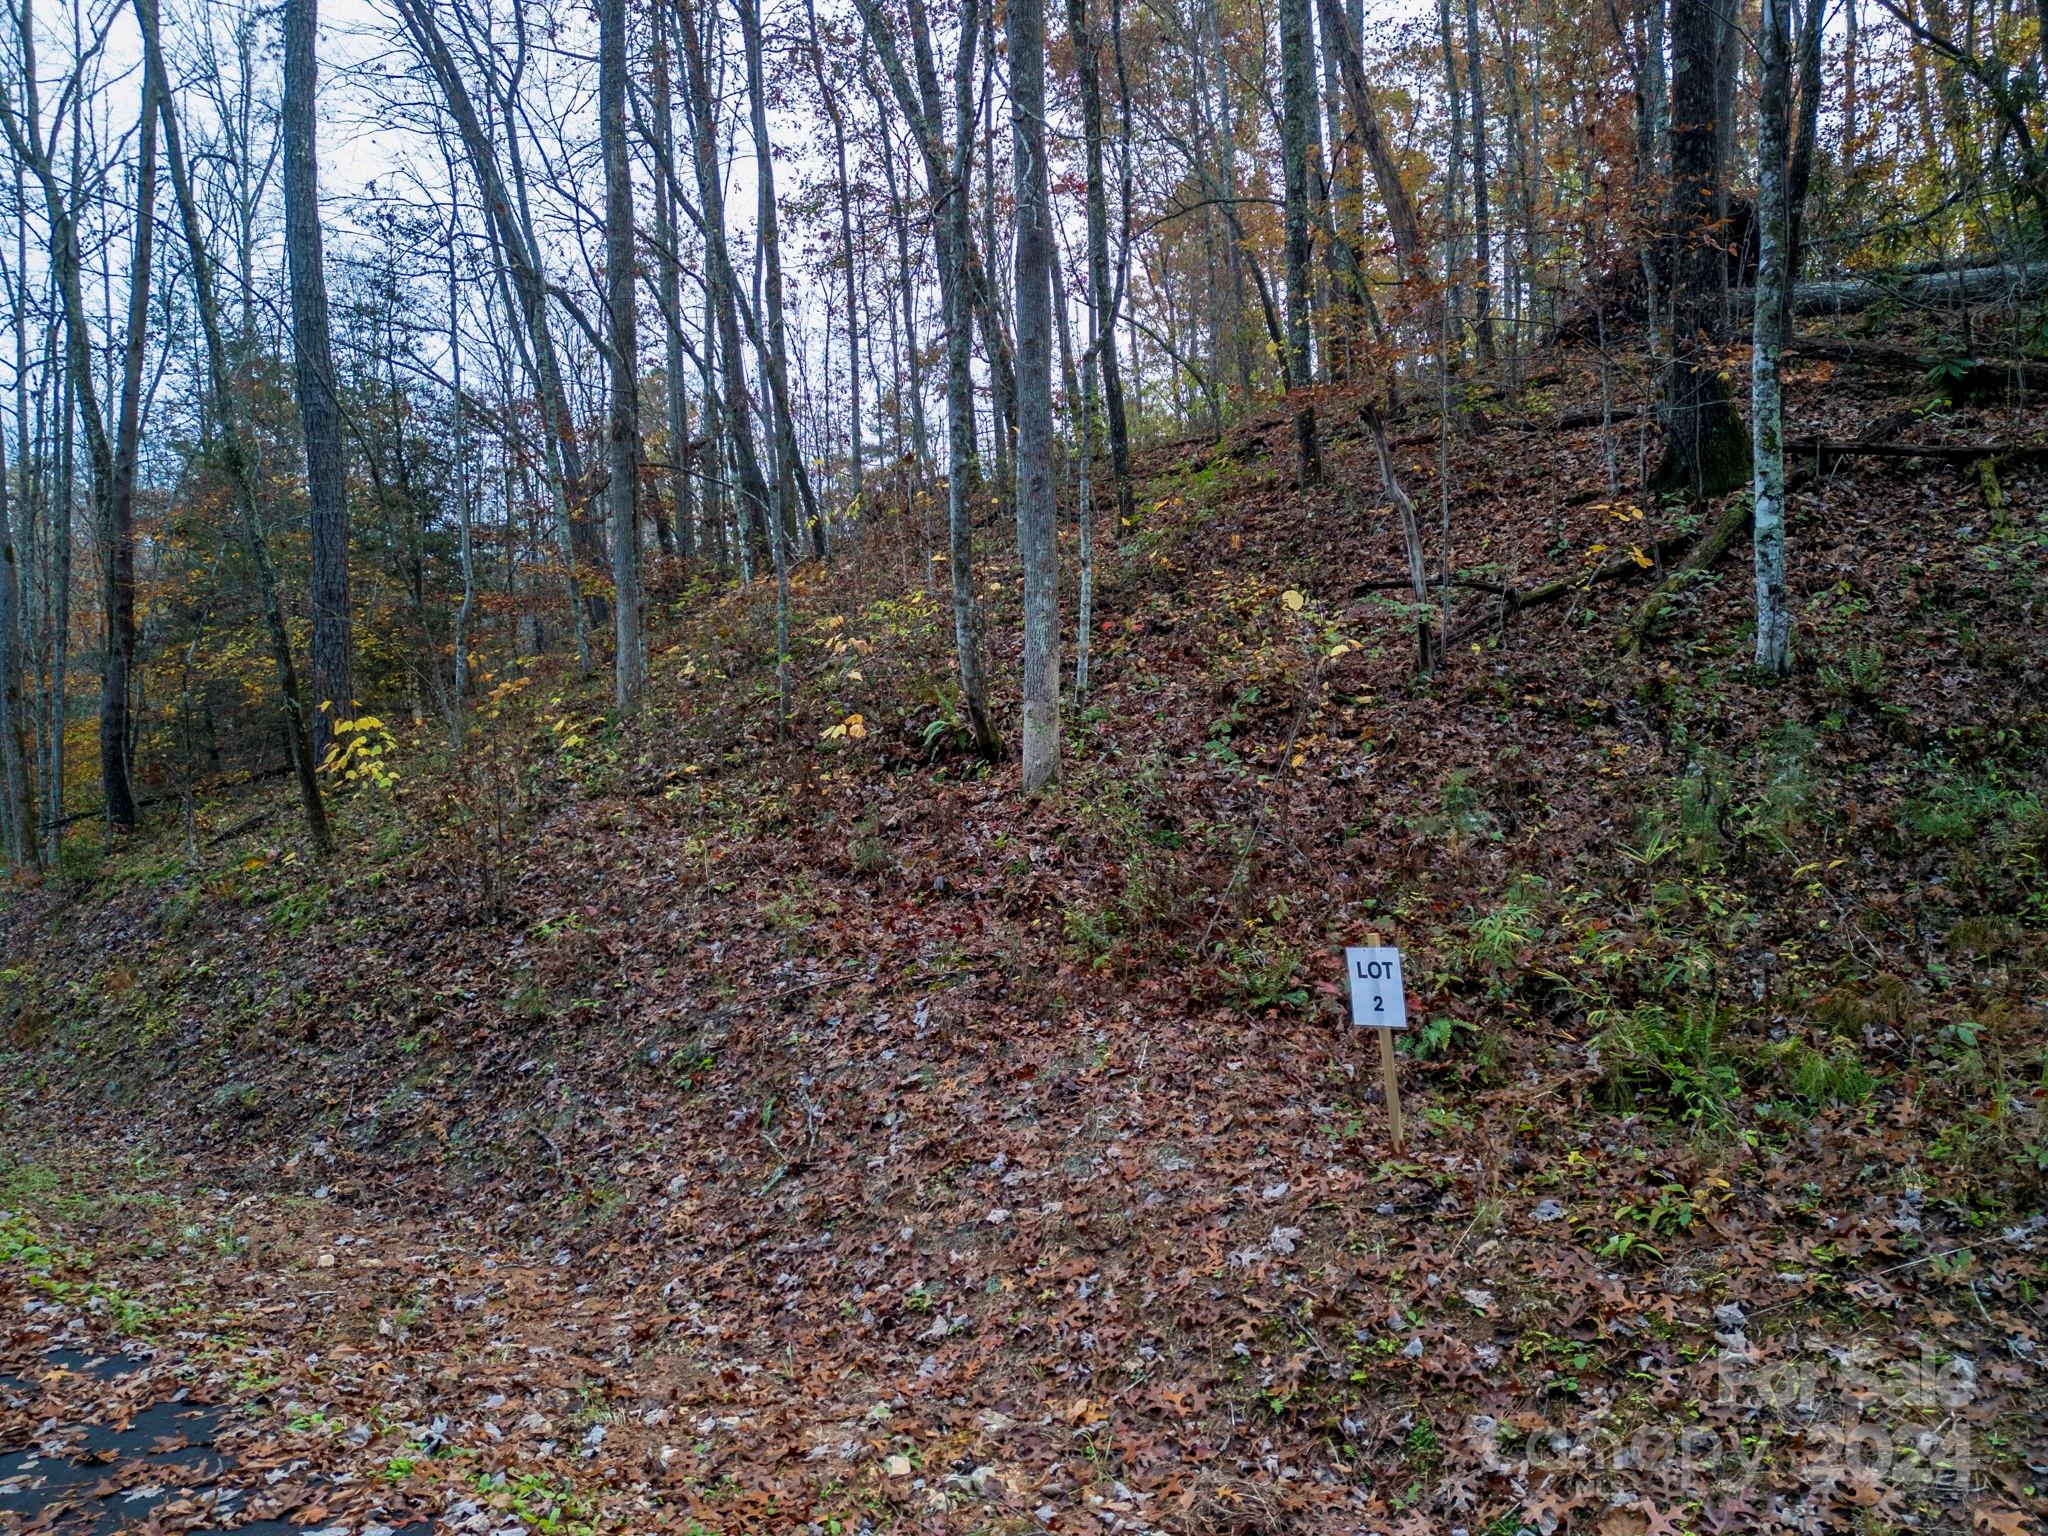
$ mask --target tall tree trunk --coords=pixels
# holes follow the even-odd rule
[[[656,532],[661,555],[689,560],[695,556],[694,489],[689,471],[688,401],[684,381],[684,348],[681,324],[681,267],[675,187],[671,183],[675,162],[673,119],[673,57],[669,42],[670,19],[659,10],[652,19],[651,54],[653,137],[661,172],[655,179],[657,290],[663,327],[666,423],[669,440],[669,512],[657,515]]]
[[[979,130],[981,138],[981,211],[982,224],[978,313],[985,356],[993,360],[1000,352],[1010,358],[1010,367],[990,370],[990,410],[993,474],[999,500],[1014,503],[1016,481],[1014,459],[1017,401],[1009,294],[996,227],[996,168],[994,144],[996,38],[994,0],[980,9],[983,25]]]
[[[1230,57],[1224,46],[1221,20],[1222,0],[1203,0],[1207,48],[1216,84],[1216,110],[1217,181],[1209,193],[1219,199],[1229,233],[1225,254],[1230,283],[1232,356],[1241,397],[1248,399],[1254,390],[1253,349],[1245,342],[1244,325],[1247,302],[1244,281],[1248,258],[1242,226],[1231,200],[1236,196],[1236,127],[1232,106]],[[1265,306],[1270,329],[1271,325],[1270,306]],[[1264,284],[1259,285],[1263,302]]]
[[[1669,220],[1672,276],[1670,356],[1666,366],[1663,405],[1664,456],[1650,483],[1654,491],[1682,491],[1697,499],[1720,496],[1746,481],[1752,453],[1747,430],[1734,406],[1717,351],[1722,338],[1723,292],[1727,263],[1717,234],[1718,172],[1717,64],[1723,24],[1717,0],[1673,0],[1671,11],[1673,74],[1669,127],[1669,152],[1673,180]]]
[[[1081,101],[1086,177],[1086,229],[1091,305],[1096,317],[1112,473],[1117,501],[1119,528],[1128,524],[1133,514],[1133,491],[1130,472],[1128,430],[1115,338],[1117,304],[1109,253],[1099,46],[1088,19],[1089,0],[1067,0],[1067,22],[1075,54]]]
[[[615,701],[622,714],[637,708],[646,674],[638,494],[641,453],[638,395],[635,226],[630,165],[626,142],[627,52],[625,0],[602,0],[599,18],[599,128],[605,184],[606,289],[610,376],[607,495],[614,590],[615,652]]]
[[[1806,11],[1800,22],[1797,65],[1798,99],[1797,126],[1788,164],[1786,194],[1785,279],[1788,291],[1799,282],[1804,243],[1804,211],[1817,152],[1820,100],[1822,88],[1822,47],[1827,0],[1804,0]],[[1789,342],[1792,316],[1788,302],[1781,322],[1780,342]]]
[[[76,425],[79,411],[75,379],[69,367],[61,366],[54,354],[49,365],[63,376],[55,392],[59,403],[55,493],[46,499],[53,515],[50,537],[54,547],[48,553],[48,583],[53,590],[48,602],[48,668],[44,706],[45,772],[45,802],[43,819],[47,862],[59,864],[64,833],[67,779],[73,567],[75,548]]]
[[[105,642],[99,717],[99,748],[110,823],[133,826],[131,697],[137,645],[134,510],[141,429],[143,366],[150,294],[154,225],[157,133],[152,95],[145,77],[138,140],[136,199],[130,278],[104,554]]]
[[[1788,183],[1789,0],[1763,0],[1759,33],[1761,84],[1758,176],[1759,267],[1755,286],[1752,384],[1753,452],[1753,538],[1756,615],[1755,660],[1760,669],[1782,677],[1790,672],[1790,621],[1787,600],[1785,537],[1785,482],[1779,366],[1784,333],[1782,323],[1790,282],[1790,228],[1792,219]],[[1817,12],[1821,0],[1806,1]]]
[[[951,181],[947,191],[945,215],[956,274],[952,312],[948,318],[948,407],[951,469],[949,491],[949,570],[953,592],[956,650],[968,729],[982,755],[992,760],[1000,756],[1001,744],[989,712],[980,643],[980,622],[973,572],[971,489],[980,479],[973,404],[972,342],[977,292],[984,289],[975,259],[969,203],[976,105],[974,87],[974,46],[968,39],[978,37],[977,0],[963,0],[960,19],[961,39],[955,70],[955,131]],[[922,5],[913,0],[913,25],[922,25]]]
[[[278,682],[287,749],[295,770],[307,827],[317,857],[325,858],[333,847],[278,584],[258,510],[253,476],[220,323],[212,263],[188,170],[164,61],[156,0],[134,0],[144,44],[145,65],[156,93],[165,157],[188,249],[190,280],[207,356],[209,393],[219,457],[231,483],[247,553],[255,573]]]
[[[1355,131],[1360,135],[1395,245],[1398,264],[1404,279],[1412,283],[1427,282],[1429,261],[1415,204],[1399,172],[1380,113],[1378,101],[1364,72],[1359,41],[1343,11],[1342,0],[1319,0],[1318,8],[1326,42],[1337,46],[1340,71],[1351,106]],[[1283,6],[1283,83],[1285,78],[1285,10]]]
[[[1843,70],[1843,130],[1840,149],[1842,179],[1846,188],[1857,173],[1858,142],[1861,131],[1860,108],[1861,89],[1860,80],[1861,51],[1860,28],[1860,0],[1847,0],[1845,7],[1844,65]],[[2040,35],[2043,47],[2048,49],[2048,16],[2044,16]],[[2048,78],[2048,58],[2043,59],[2044,78]]]
[[[547,458],[575,557],[595,564],[601,557],[597,533],[584,509],[588,494],[578,438],[560,361],[548,320],[546,275],[528,218],[505,175],[496,149],[439,26],[431,0],[396,0],[397,9],[420,57],[435,80],[472,166],[514,291],[550,447]],[[585,594],[583,623],[603,623],[604,603],[597,594]]]
[[[460,726],[469,693],[469,628],[474,615],[476,596],[472,500],[463,376],[462,332],[457,262],[459,219],[451,229],[447,270],[448,328],[447,337],[451,366],[451,415],[458,516],[458,556],[463,593],[452,626],[453,678],[450,720],[455,747],[460,748]]]
[[[993,761],[1001,755],[1001,743],[989,714],[979,640],[979,616],[973,580],[972,495],[980,481],[974,415],[972,349],[977,296],[970,204],[975,104],[974,64],[979,35],[978,0],[961,0],[960,44],[955,64],[952,147],[949,154],[942,128],[944,114],[924,0],[909,0],[910,33],[917,79],[914,87],[876,0],[855,0],[898,102],[925,156],[928,190],[934,206],[934,238],[947,340],[948,536],[956,660],[961,686],[963,723],[977,752]]]
[[[897,255],[902,361],[900,371],[907,375],[912,452],[915,458],[913,480],[920,478],[930,453],[923,370],[916,321],[916,285],[909,254],[909,216],[896,180],[894,147],[887,123],[887,103],[878,81],[869,80],[882,130],[881,154]],[[906,378],[897,378],[899,403],[904,390]]]
[[[1024,610],[1022,699],[1021,784],[1027,794],[1045,788],[1057,775],[1060,753],[1059,692],[1059,567],[1052,458],[1051,325],[1052,238],[1045,142],[1045,0],[1010,0],[1007,9],[1015,214],[1016,359],[1018,388],[1017,523]]]
[[[1715,94],[1713,111],[1715,167],[1714,176],[1715,216],[1725,222],[1729,213],[1729,199],[1738,103],[1739,66],[1747,41],[1743,28],[1743,10],[1740,5],[1723,3],[1715,6],[1718,25],[1713,66]],[[1726,290],[1726,263],[1723,264],[1723,286]]]
[[[25,650],[23,638],[21,565],[9,504],[4,433],[0,435],[0,839],[17,869],[40,870],[41,860],[32,801],[27,732],[29,707],[23,683]]]
[[[1306,0],[1279,0],[1282,78],[1282,143],[1284,190],[1287,349],[1284,356],[1288,390],[1305,390],[1312,382],[1309,303],[1310,259],[1308,161],[1310,133],[1315,114],[1313,61]],[[1297,487],[1307,489],[1321,479],[1321,459],[1314,406],[1304,399],[1293,405]],[[1335,0],[1324,0],[1324,16],[1342,15]]]
[[[851,212],[851,192],[847,170],[846,135],[843,113],[835,90],[827,80],[813,0],[806,0],[811,60],[820,96],[832,128],[837,175],[838,203],[846,306],[846,338],[848,347],[850,500],[857,508],[862,502],[864,481],[861,370],[861,322]]]
[[[285,218],[298,404],[304,439],[310,511],[312,639],[310,669],[314,710],[311,722],[313,750],[323,757],[330,743],[332,721],[353,714],[349,523],[345,467],[331,346],[318,196],[316,148],[317,0],[287,0],[284,9],[284,85],[281,116]]]
[[[1475,278],[1474,283],[1476,341],[1481,357],[1491,360],[1494,350],[1492,310],[1492,256],[1483,61],[1478,18],[1478,0],[1465,0],[1469,118],[1470,124]]]
[[[1439,0],[1439,36],[1449,123],[1449,151],[1445,157],[1445,187],[1442,217],[1445,225],[1446,334],[1455,340],[1463,334],[1463,285],[1460,272],[1463,262],[1461,216],[1464,158],[1460,148],[1466,141],[1463,98],[1450,0]]]
[[[58,610],[53,630],[49,792],[55,808],[46,808],[45,827],[52,838],[60,837],[68,645],[71,467],[69,446],[75,417],[84,425],[95,526],[110,549],[104,567],[108,629],[103,649],[102,717],[102,783],[107,822],[116,829],[133,828],[135,817],[126,743],[128,665],[133,655],[132,515],[125,557],[113,521],[115,455],[99,391],[97,349],[84,306],[82,252],[75,213],[78,173],[75,142],[70,187],[60,181],[55,163],[56,145],[45,141],[38,90],[32,13],[24,4],[19,16],[23,62],[20,111],[9,93],[0,93],[0,125],[18,162],[30,170],[42,193],[48,229],[50,281],[54,287],[64,341],[63,433],[67,447],[61,467],[59,547],[62,565]],[[28,205],[22,200],[16,215],[25,225]],[[120,697],[107,704],[116,684]],[[26,271],[19,278],[26,296]]]
[[[809,531],[814,555],[822,559],[826,551],[826,533],[796,437],[794,417],[788,388],[788,351],[772,143],[766,117],[766,87],[758,0],[737,0],[748,77],[751,123],[756,149],[758,209],[757,237],[764,287],[760,308],[765,308],[766,372],[773,399],[779,478],[785,488],[793,486]],[[793,520],[796,509],[785,493],[785,516]]]
[[[742,540],[767,535],[771,500],[756,450],[737,311],[737,287],[727,241],[722,172],[718,162],[715,110],[695,0],[677,0],[678,35],[684,53],[688,110],[704,232],[707,293],[716,313],[719,355],[724,374],[723,426],[735,458],[741,503],[739,514]]]

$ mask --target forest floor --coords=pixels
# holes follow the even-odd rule
[[[281,785],[205,797],[108,857],[0,900],[0,1448],[132,1412],[154,1392],[221,1406],[240,1499],[159,1506],[147,1530],[223,1529],[257,1514],[356,1532],[418,1519],[473,1532],[1600,1532],[2039,1531],[2047,1479],[2047,785],[2048,471],[2039,409],[1931,400],[1950,373],[1807,355],[1791,372],[1792,436],[2037,446],[1986,462],[1830,459],[1792,504],[1797,675],[1776,685],[1751,670],[1746,547],[1679,595],[1640,649],[1624,644],[1657,571],[1631,569],[1493,625],[1466,594],[1444,666],[1418,676],[1400,545],[1353,399],[1323,397],[1328,486],[1294,492],[1279,417],[1146,455],[1132,526],[1105,532],[1089,700],[1072,715],[1063,787],[1039,803],[953,747],[947,608],[924,584],[916,515],[880,514],[864,545],[795,575],[794,744],[777,743],[771,593],[665,595],[649,707],[622,729],[590,685],[545,668],[489,680],[460,765],[441,725],[391,722],[392,751],[336,803],[340,856],[310,868]],[[1446,519],[1460,573],[1518,587],[1599,568],[1706,520],[1612,490],[1592,356],[1545,355],[1445,440],[1427,412],[1391,423],[1398,471],[1432,530]],[[1339,951],[1375,929],[1403,947],[1413,1026],[1401,1044],[1409,1145],[1391,1146],[1372,1045],[1345,1027]],[[1014,678],[1019,599],[999,528],[982,567],[996,679]],[[49,1363],[54,1348],[122,1348],[149,1368],[116,1382]],[[1615,428],[1618,484],[1638,484],[1642,420]]]

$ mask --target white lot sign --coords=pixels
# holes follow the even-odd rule
[[[1399,948],[1393,947],[1351,947],[1344,951],[1354,1027],[1393,1030],[1406,1030],[1407,1018]]]

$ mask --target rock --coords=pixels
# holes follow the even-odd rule
[[[901,1454],[894,1454],[885,1459],[884,1472],[891,1477],[906,1478],[912,1475],[914,1468],[909,1458]]]
[[[1720,1328],[1731,1331],[1738,1331],[1745,1328],[1748,1320],[1745,1311],[1739,1304],[1727,1303],[1715,1306],[1714,1313],[1715,1321]]]
[[[212,1098],[215,1109],[230,1118],[245,1119],[254,1116],[260,1107],[261,1093],[255,1084],[244,1081],[235,1081],[224,1084],[215,1091]]]
[[[1554,1199],[1546,1198],[1538,1203],[1531,1213],[1532,1219],[1541,1223],[1554,1222],[1563,1219],[1566,1213],[1562,1205]]]

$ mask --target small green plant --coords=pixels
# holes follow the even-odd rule
[[[1598,1257],[1612,1262],[1626,1264],[1642,1259],[1661,1262],[1663,1258],[1662,1250],[1648,1240],[1644,1234],[1635,1232],[1616,1232],[1609,1235],[1596,1250]]]
[[[1114,914],[1097,905],[1084,903],[1067,907],[1062,914],[1063,934],[1068,944],[1081,953],[1092,967],[1100,967],[1107,964],[1115,949],[1120,929]]]
[[[503,1470],[478,1477],[476,1490],[490,1506],[512,1515],[522,1526],[543,1536],[593,1536],[597,1529],[597,1510],[591,1500],[576,1493],[570,1481],[530,1472],[507,1474]]]
[[[1657,1004],[1641,1003],[1630,1009],[1600,1009],[1591,1020],[1601,1029],[1594,1042],[1610,1097],[1622,1106],[1633,1104],[1639,1094],[1648,1093],[1662,1100],[1679,1118],[1710,1133],[1732,1129],[1741,1081],[1725,1045],[1721,1023],[1713,1010],[1685,1005],[1675,1012]]]
[[[373,715],[335,720],[332,725],[332,740],[320,769],[339,783],[365,785],[387,793],[396,787],[400,779],[392,762],[397,752],[397,742],[382,720]]]
[[[1073,788],[1080,821],[1087,833],[1099,839],[1121,872],[1120,882],[1106,898],[1072,905],[1063,914],[1064,937],[1094,966],[1106,965],[1120,948],[1130,949],[1147,936],[1165,928],[1179,905],[1183,885],[1177,856],[1182,837],[1169,816],[1166,761],[1156,753],[1136,763],[1103,761],[1087,777],[1077,776]]]
[[[1457,839],[1491,839],[1498,836],[1495,819],[1485,806],[1482,791],[1474,784],[1472,770],[1461,768],[1447,772],[1438,790],[1436,811],[1432,814],[1418,818],[1415,823],[1417,829],[1429,835]]]
[[[1489,975],[1489,992],[1502,996],[1511,989],[1503,977],[1521,963],[1524,952],[1540,935],[1543,927],[1537,906],[1546,889],[1544,881],[1527,875],[1516,879],[1495,907],[1473,918],[1470,924],[1467,951],[1471,965]]]
[[[889,867],[891,859],[888,847],[880,835],[880,823],[877,817],[870,815],[855,823],[853,837],[849,845],[848,856],[853,873],[859,876],[870,876],[880,873]]]
[[[1277,1007],[1306,1008],[1310,992],[1300,981],[1305,957],[1301,951],[1277,936],[1274,922],[1247,922],[1245,937],[1233,943],[1217,946],[1220,973],[1238,1007],[1247,1012],[1262,1012]],[[1285,915],[1285,906],[1277,902],[1272,912],[1276,922]]]
[[[1831,1105],[1856,1106],[1868,1099],[1876,1086],[1875,1079],[1853,1048],[1845,1046],[1827,1055],[1809,1046],[1801,1046],[1793,1060],[1788,1076],[1789,1089],[1797,1097],[1816,1107]]]
[[[1818,679],[1823,690],[1831,697],[1844,703],[1869,703],[1881,697],[1885,691],[1887,676],[1882,647],[1873,641],[1851,641],[1842,650],[1839,661],[1826,663],[1819,668]]]
[[[1446,1015],[1438,1015],[1431,1018],[1407,1036],[1409,1054],[1419,1060],[1439,1059],[1452,1053],[1461,1042],[1477,1033],[1477,1026],[1468,1020]]]

